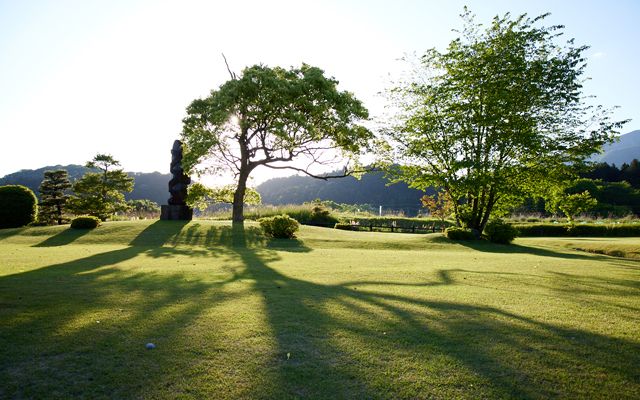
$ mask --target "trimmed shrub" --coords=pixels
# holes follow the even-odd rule
[[[473,240],[477,239],[473,232],[469,229],[462,228],[456,227],[450,227],[445,230],[445,236],[451,240],[460,241],[464,241]]]
[[[353,226],[349,223],[336,223],[334,227],[335,229],[344,230],[353,230]]]
[[[340,221],[332,215],[330,210],[321,205],[314,205],[311,210],[311,214],[307,220],[302,219],[298,219],[299,222],[303,224],[310,225],[329,227],[333,226]]]
[[[0,228],[13,228],[27,225],[35,221],[37,216],[37,199],[33,191],[26,187],[21,185],[8,185],[6,186],[0,186]]]
[[[518,224],[514,226],[519,232],[519,236],[524,237],[552,237],[567,236],[567,227],[562,224]]]
[[[518,230],[511,225],[507,223],[500,219],[496,219],[488,222],[484,230],[485,235],[488,240],[494,243],[504,244],[508,244],[512,242],[518,235]]]
[[[71,228],[76,229],[93,229],[99,226],[102,220],[94,216],[80,216],[75,218],[71,222]]]
[[[635,237],[640,236],[640,224],[578,224],[573,226],[560,224],[518,224],[516,226],[521,237],[532,236],[560,237],[564,236],[587,237]]]
[[[299,228],[299,222],[287,215],[273,216],[275,217],[262,218],[258,221],[260,224],[266,235],[276,238],[293,238],[295,233]]]

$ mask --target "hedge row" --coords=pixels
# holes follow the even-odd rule
[[[450,222],[446,221],[443,228],[441,221],[433,219],[399,217],[355,217],[348,220],[342,220],[341,225],[355,225],[359,227],[359,230],[368,230],[369,227],[394,229],[407,230],[419,229],[420,230],[430,230],[434,227],[439,231],[449,226],[454,225]]]
[[[562,236],[573,237],[631,237],[640,236],[640,224],[580,224],[572,226],[560,224],[514,224],[513,226],[518,229],[520,237],[558,237]]]

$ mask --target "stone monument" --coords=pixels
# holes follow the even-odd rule
[[[161,220],[191,220],[193,215],[193,210],[185,204],[185,200],[187,193],[187,188],[191,181],[190,177],[185,174],[182,165],[182,142],[179,140],[175,140],[171,152],[172,156],[170,170],[173,176],[168,185],[171,196],[168,200],[168,205],[161,205]]]

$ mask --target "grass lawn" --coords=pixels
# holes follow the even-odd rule
[[[443,236],[356,232],[302,226],[295,241],[267,241],[253,223],[236,232],[226,222],[196,221],[189,222],[144,221],[106,223],[94,231],[73,231],[64,226],[0,230],[0,398],[195,398],[354,399],[387,398],[637,399],[640,392],[640,261],[576,251],[581,238],[521,238],[512,246],[449,243]],[[627,239],[606,239],[605,246],[639,246]],[[145,350],[147,342],[156,343],[157,349]]]

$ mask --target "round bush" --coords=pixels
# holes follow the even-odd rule
[[[71,228],[76,229],[93,229],[99,226],[102,220],[94,216],[80,216],[75,218],[71,222]]]
[[[518,230],[511,225],[499,219],[497,219],[488,222],[484,230],[484,234],[488,240],[494,243],[504,244],[508,244],[512,242],[518,235]]]
[[[458,227],[450,227],[445,230],[445,236],[449,239],[458,241],[463,240],[475,240],[476,237],[473,232],[469,229],[462,228]]]
[[[299,227],[299,222],[285,214],[267,218],[262,218],[258,221],[260,224],[266,235],[276,238],[293,238],[295,233]]]
[[[27,187],[20,185],[8,185],[6,186],[0,186],[0,228],[13,228],[27,225],[35,221],[37,216],[37,199],[34,193]]]

